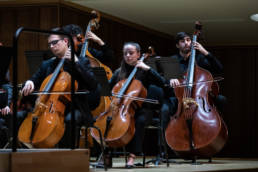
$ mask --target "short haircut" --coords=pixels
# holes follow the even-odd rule
[[[177,45],[178,44],[180,40],[184,39],[186,37],[190,37],[191,39],[191,35],[185,32],[178,32],[175,37],[175,41]]]
[[[68,24],[70,25],[66,25],[62,27],[62,29],[65,33],[69,33],[73,38],[73,36],[77,36],[78,34],[82,34],[82,28],[80,26],[73,24]]]
[[[59,27],[55,27],[57,28],[52,28],[51,31],[61,32],[65,33],[63,29]],[[59,37],[63,39],[65,38],[69,38],[65,35],[59,34],[61,35],[58,34]],[[51,35],[55,35],[54,34],[50,34],[48,37]]]

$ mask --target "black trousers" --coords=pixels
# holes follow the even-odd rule
[[[89,126],[93,125],[94,121],[90,111],[92,110],[89,106],[90,104],[88,100],[88,96],[83,96],[85,95],[81,96],[77,96],[75,100],[75,111],[74,115],[75,121],[75,134],[75,139],[77,139],[79,138],[79,134],[80,128],[82,125]],[[68,108],[65,113],[66,114],[65,119],[65,132],[63,137],[59,144],[59,147],[63,147],[67,148],[71,146],[71,143],[75,143],[75,142],[71,140],[71,130],[72,126],[71,121],[72,117],[71,110],[72,109]],[[97,101],[91,103],[91,105],[98,106],[99,99],[98,98],[100,97],[96,97],[93,99]],[[95,96],[96,95],[99,94],[94,92]]]
[[[135,120],[135,134],[133,138],[126,147],[127,151],[129,151],[129,152],[137,155],[143,152],[142,148],[143,144],[145,129],[145,127],[151,123],[154,113],[154,111],[159,109],[162,101],[163,101],[163,91],[161,88],[154,85],[150,85],[148,88],[147,93],[147,98],[149,99],[158,100],[159,104],[145,103],[143,103],[142,108],[141,108],[136,111],[134,116]]]
[[[131,153],[136,154],[136,155],[142,153],[142,149],[143,143],[144,138],[145,126],[149,124],[151,120],[153,115],[153,111],[149,109],[144,108],[140,108],[135,114],[135,134],[133,138],[126,147],[126,150]]]

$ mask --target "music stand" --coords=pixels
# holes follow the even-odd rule
[[[103,67],[96,67],[92,68],[92,70],[96,78],[96,79],[100,84],[102,88],[101,89],[100,95],[103,96],[109,96],[113,95],[111,93],[111,89],[109,85],[105,70],[104,69]]]
[[[152,57],[148,57],[145,61],[146,64],[157,71],[158,71],[157,65],[157,61],[160,57],[161,56],[156,56],[154,57],[153,55]]]
[[[173,79],[180,78],[182,77],[182,73],[180,69],[180,64],[178,60],[171,57],[162,57],[156,60],[157,67],[157,71],[168,80]]]
[[[13,57],[12,51],[13,53],[13,49],[10,47],[8,47],[0,46],[0,62],[1,60],[0,65],[0,85],[1,83],[0,87],[2,87],[2,85],[6,80],[6,75],[9,68],[10,63],[11,59],[12,55]],[[6,106],[7,104],[7,95],[4,91],[4,93],[0,93],[0,108],[2,108]]]

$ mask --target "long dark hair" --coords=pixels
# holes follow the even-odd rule
[[[124,57],[121,63],[120,70],[118,77],[118,81],[125,79],[131,72],[134,67],[127,64],[126,63],[124,59]],[[141,50],[141,48],[139,44],[135,42],[126,42],[123,47],[123,48],[128,45],[131,45],[135,47],[137,52],[140,52]]]

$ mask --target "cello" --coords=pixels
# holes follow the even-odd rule
[[[198,66],[195,62],[195,55],[196,51],[192,42],[191,48],[191,55],[189,60],[188,69],[184,77],[186,79],[179,79],[180,83],[187,86],[174,88],[175,94],[178,100],[178,108],[176,114],[170,118],[170,121],[165,132],[165,136],[168,146],[178,155],[186,159],[192,159],[195,163],[196,157],[210,158],[222,149],[228,137],[228,131],[225,123],[218,113],[214,104],[211,100],[210,93],[217,94],[218,92],[218,86],[216,82],[204,82],[207,81],[214,81],[210,72]],[[201,25],[197,21],[196,26],[196,30],[193,36],[193,42],[196,42],[198,33],[200,33]]]
[[[121,147],[129,143],[133,137],[135,132],[135,127],[134,114],[137,107],[141,107],[143,101],[134,101],[133,97],[140,97],[136,100],[140,100],[145,98],[147,94],[147,90],[146,89],[139,80],[133,79],[137,71],[137,67],[134,67],[128,78],[120,81],[113,87],[112,92],[113,96],[112,101],[108,110],[97,117],[95,124],[96,128],[97,126],[101,131],[101,132],[104,137],[104,141],[107,146],[112,147]],[[95,128],[91,128],[91,133],[92,137],[98,142],[100,142],[100,137],[98,132]],[[145,58],[145,54],[139,59],[142,60]]]
[[[18,132],[18,139],[23,143],[29,147],[44,148],[51,148],[55,146],[59,142],[62,137],[64,133],[65,126],[64,125],[64,115],[66,104],[67,102],[71,101],[71,95],[67,94],[41,94],[37,99],[35,103],[35,107],[32,113],[29,113],[21,125]],[[71,89],[71,75],[67,72],[62,69],[65,59],[66,58],[62,58],[53,73],[46,77],[41,85],[40,91],[45,93],[54,92],[69,92]],[[77,90],[78,86],[77,82],[75,82],[75,90]]]
[[[88,43],[89,45],[88,39],[86,39],[82,36],[84,35],[77,35],[77,42],[75,42],[75,48],[76,52],[78,49],[78,45],[81,44],[82,44],[82,48],[80,54],[81,57],[87,56],[90,62],[90,66],[94,68],[95,67],[103,67],[106,73],[108,80],[112,77],[112,70],[108,67],[100,62],[98,59],[94,58],[92,54],[88,51]],[[98,116],[101,113],[105,111],[106,111],[109,106],[111,101],[109,96],[101,96],[99,106],[91,112],[93,116],[94,117]],[[100,18],[100,14],[96,11],[92,11],[91,14],[93,15],[91,15],[93,19],[90,20],[88,24],[87,28],[85,32],[85,35],[88,34],[86,33],[95,29],[98,29],[99,25]]]

